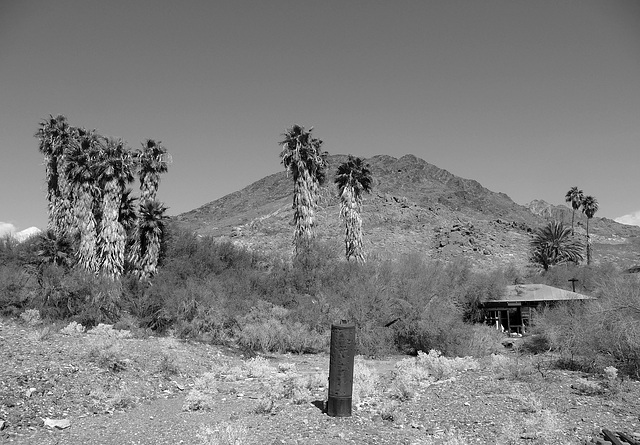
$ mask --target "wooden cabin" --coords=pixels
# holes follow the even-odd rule
[[[481,305],[486,314],[485,320],[487,324],[491,325],[502,331],[512,334],[526,334],[534,313],[537,309],[560,302],[589,300],[595,298],[586,295],[542,284],[507,285],[506,293],[502,298],[489,300]]]

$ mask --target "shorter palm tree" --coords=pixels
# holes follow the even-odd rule
[[[589,220],[593,218],[595,214],[599,209],[599,205],[596,199],[592,196],[587,196],[583,198],[581,203],[582,211],[587,218],[586,234],[587,242],[587,264],[590,265],[591,263],[591,241],[589,231]]]
[[[368,167],[361,158],[355,157],[349,155],[348,160],[339,166],[336,174],[335,181],[341,201],[341,209],[340,214],[345,223],[345,254],[348,261],[351,257],[355,258],[357,262],[364,262],[361,210],[363,193],[370,192],[372,180],[370,171]]]
[[[162,203],[152,200],[146,200],[141,204],[136,228],[135,243],[136,244],[132,250],[133,254],[132,262],[135,268],[135,273],[141,278],[147,279],[151,277],[156,273],[161,250],[162,239],[164,232],[165,223],[168,218],[165,213],[167,209]]]
[[[581,242],[573,237],[570,228],[566,227],[560,222],[554,221],[539,229],[535,233],[533,238],[530,243],[531,253],[530,259],[533,263],[541,266],[546,271],[551,266],[563,263],[570,262],[579,263],[583,258],[582,254],[583,246]]]
[[[578,187],[574,186],[566,193],[565,198],[566,202],[571,204],[573,210],[572,217],[572,223],[571,227],[572,235],[574,234],[574,224],[575,212],[579,209],[582,204],[584,197],[583,191],[578,189]]]

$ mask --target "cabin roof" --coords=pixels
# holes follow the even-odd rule
[[[542,284],[524,284],[516,285],[506,286],[506,291],[503,297],[498,299],[492,299],[485,302],[486,303],[523,302],[536,302],[559,301],[584,300],[595,299],[593,297],[558,288]]]

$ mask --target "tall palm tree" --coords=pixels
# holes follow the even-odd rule
[[[541,265],[546,272],[550,266],[571,261],[577,263],[583,259],[582,254],[583,245],[572,234],[570,229],[566,227],[560,222],[554,221],[539,229],[535,233],[533,238],[530,243],[531,253],[531,262]]]
[[[315,220],[314,215],[317,204],[320,185],[324,182],[327,163],[327,153],[321,151],[322,141],[311,136],[312,128],[305,132],[304,126],[294,125],[283,134],[284,140],[278,144],[282,146],[281,161],[287,171],[292,174],[294,185],[294,194],[293,201],[295,232],[293,241],[295,256],[308,253],[315,235]]]
[[[574,219],[576,210],[578,210],[582,204],[584,197],[583,191],[578,189],[578,187],[574,186],[567,192],[565,196],[565,200],[567,203],[571,203],[572,209],[573,208],[571,230],[573,236],[574,233]]]
[[[57,235],[65,234],[72,223],[73,224],[70,186],[65,173],[65,155],[72,138],[73,128],[69,125],[65,116],[61,115],[54,117],[50,115],[48,119],[42,120],[35,136],[39,141],[39,150],[44,155],[47,189],[48,215],[48,229],[53,231]]]
[[[160,175],[168,171],[169,156],[165,147],[158,141],[147,139],[142,144],[142,148],[135,152],[135,156],[139,177],[141,191],[138,215],[137,225],[133,231],[133,242],[131,248],[130,260],[137,274],[141,277],[147,278],[154,273],[159,257],[160,247],[147,249],[149,242],[149,230],[163,229],[163,224],[151,223],[150,217],[164,218],[164,211],[158,212],[161,208],[167,210],[162,204],[156,202],[156,198],[160,180]],[[156,238],[160,242],[162,233]],[[156,258],[149,258],[152,254],[156,254]]]
[[[136,270],[136,274],[141,278],[148,279],[156,273],[157,269],[165,223],[167,217],[165,214],[166,208],[162,203],[152,200],[146,200],[141,204],[136,229],[136,242],[138,245],[134,251],[136,256],[133,260]]]
[[[593,218],[595,214],[599,209],[599,205],[596,199],[592,196],[585,196],[581,203],[582,211],[587,218],[586,234],[587,240],[587,264],[590,265],[591,263],[591,241],[589,233],[589,220]]]
[[[140,199],[141,203],[147,200],[155,200],[160,180],[160,175],[168,171],[169,156],[167,151],[160,141],[157,142],[152,139],[147,139],[142,144],[142,148],[135,151],[135,157],[138,164],[141,194]]]
[[[103,148],[100,165],[100,186],[103,191],[102,206],[102,218],[98,238],[98,246],[100,257],[100,268],[104,275],[113,278],[119,277],[122,273],[124,267],[126,240],[126,231],[120,220],[120,208],[123,195],[127,185],[133,181],[133,161],[132,154],[121,139],[108,138]]]
[[[80,240],[76,256],[81,267],[90,272],[97,272],[99,267],[99,261],[97,249],[98,231],[96,216],[96,207],[98,203],[99,188],[98,183],[98,162],[102,149],[102,139],[95,131],[78,130],[76,139],[72,142],[67,156],[66,169],[66,174],[69,181],[74,190],[74,212],[77,229],[78,228]]]
[[[366,192],[370,192],[372,183],[371,173],[368,167],[361,158],[349,155],[348,160],[339,166],[336,174],[335,181],[341,201],[341,206],[340,215],[343,219],[345,223],[345,254],[348,261],[351,257],[355,258],[357,262],[364,262],[364,258],[362,234],[362,220],[360,215],[362,202],[362,194]]]

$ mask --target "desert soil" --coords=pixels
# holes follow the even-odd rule
[[[503,368],[495,368],[486,358],[477,369],[457,373],[454,377],[415,388],[408,398],[402,398],[393,378],[394,364],[403,357],[389,357],[383,360],[358,359],[381,377],[377,395],[354,403],[352,417],[331,418],[320,410],[327,393],[326,385],[317,387],[302,404],[280,398],[268,413],[257,413],[256,408],[271,383],[269,379],[251,378],[229,381],[221,378],[211,399],[212,410],[184,411],[183,407],[196,379],[206,373],[245,364],[247,359],[231,349],[170,338],[116,339],[88,334],[64,335],[56,327],[32,326],[3,318],[0,327],[0,442],[22,444],[407,444],[583,444],[600,437],[602,428],[634,434],[640,433],[640,382],[627,380],[616,381],[614,387],[601,391],[586,391],[583,378],[594,388],[602,388],[603,377],[552,368],[549,356],[525,357],[507,351]],[[297,372],[303,375],[321,374],[320,382],[328,376],[329,360],[326,354],[313,355],[275,355],[266,357],[274,368],[281,363],[295,363]],[[68,421],[69,426],[63,429],[45,426],[46,420]]]

